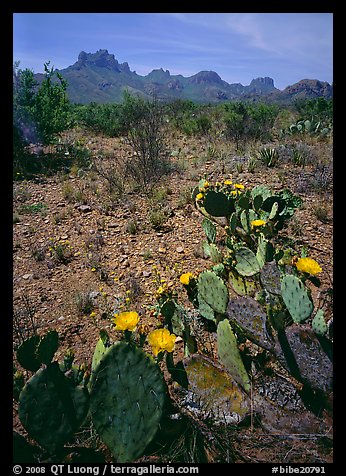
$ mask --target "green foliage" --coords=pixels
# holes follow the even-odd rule
[[[97,133],[102,133],[110,137],[117,137],[125,133],[125,126],[123,116],[123,109],[121,104],[99,104],[92,102],[87,105],[79,105],[74,107],[74,112],[77,122],[91,130]]]
[[[240,144],[252,139],[259,140],[266,140],[270,139],[271,130],[278,113],[278,107],[274,105],[267,105],[262,103],[254,104],[247,104],[243,102],[236,102],[232,103],[228,103],[224,105],[225,113],[224,119],[225,133],[226,138],[235,141],[237,149],[239,148]]]
[[[317,97],[319,98],[311,99],[299,100],[295,101],[294,105],[296,109],[300,115],[302,120],[305,120],[313,118],[317,121],[321,121],[327,123],[331,123],[333,120],[333,100],[322,97]]]
[[[59,133],[69,128],[72,124],[72,120],[70,104],[67,98],[66,93],[67,84],[60,73],[49,67],[49,62],[44,64],[45,76],[40,86],[35,79],[33,72],[27,69],[23,71],[19,69],[14,72],[15,77],[14,84],[14,126],[25,142],[49,144],[53,142]]]

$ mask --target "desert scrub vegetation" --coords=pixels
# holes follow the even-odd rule
[[[14,220],[17,288],[48,294],[46,300],[15,302],[14,395],[18,427],[25,429],[30,439],[25,443],[34,461],[80,459],[113,462],[154,461],[167,462],[231,462],[241,458],[233,443],[248,428],[255,434],[275,423],[270,418],[272,407],[294,434],[301,419],[325,435],[323,415],[329,409],[331,392],[332,288],[326,289],[326,273],[330,264],[319,241],[331,223],[331,158],[332,126],[325,117],[317,117],[314,102],[299,108],[255,104],[208,106],[182,101],[164,103],[155,99],[148,101],[127,95],[121,105],[70,105],[76,127],[56,133],[61,137],[33,157],[42,163],[53,150],[62,160],[55,163],[55,179],[43,184],[29,180],[25,160],[15,177],[14,212],[20,221]],[[313,120],[326,121],[310,135],[308,122],[300,134],[290,125]],[[36,277],[33,283],[25,265],[28,256]],[[33,147],[25,140],[21,152],[32,156]],[[32,205],[47,203],[46,217]],[[35,168],[37,175],[48,172],[47,166]],[[76,149],[81,150],[80,161],[71,159]],[[284,389],[284,401],[266,400],[282,394]],[[292,446],[286,446],[284,455],[293,456]],[[80,203],[88,203],[87,212],[80,208]],[[318,133],[330,125],[328,135]],[[16,443],[15,454],[19,461],[21,456]]]

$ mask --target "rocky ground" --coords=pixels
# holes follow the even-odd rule
[[[263,183],[273,190],[289,189],[300,196],[304,202],[285,232],[300,248],[306,247],[310,256],[322,266],[321,287],[312,289],[315,303],[329,299],[327,290],[332,287],[332,243],[333,237],[331,164],[331,144],[311,142],[306,145],[310,154],[307,165],[294,167],[285,159],[272,169],[258,163],[254,172],[249,172],[246,160],[231,148],[216,144],[213,149],[205,137],[197,140],[175,135],[170,143],[175,171],[163,178],[150,195],[127,183],[122,198],[110,197],[107,181],[94,171],[81,172],[77,170],[14,183],[13,266],[14,346],[35,329],[42,335],[50,328],[58,331],[61,344],[55,358],[61,359],[68,348],[75,351],[75,364],[90,363],[100,329],[106,329],[114,340],[119,337],[110,320],[114,310],[123,305],[138,312],[151,331],[160,324],[151,311],[160,279],[178,292],[183,302],[187,302],[185,292],[178,278],[184,272],[199,272],[211,265],[203,254],[201,243],[204,238],[200,224],[203,218],[191,202],[191,191],[203,176],[212,182],[229,177],[248,188]],[[327,412],[322,419],[306,425],[306,431],[299,431],[299,419],[289,425],[290,417],[281,425],[283,429],[256,426],[253,421],[227,435],[226,439],[232,447],[232,460],[236,462],[332,462],[332,412]],[[103,166],[126,158],[131,152],[120,138],[88,137],[84,131],[73,131],[74,139],[82,140],[94,156],[103,155]],[[209,336],[210,346],[206,345],[209,357],[215,357],[214,339]],[[182,343],[177,343],[174,355],[175,362],[181,357]],[[25,434],[15,416],[15,429]],[[329,305],[327,319],[332,317]],[[216,460],[211,453],[210,461]]]

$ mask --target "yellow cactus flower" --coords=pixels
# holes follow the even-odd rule
[[[304,257],[306,258],[301,258],[296,261],[296,266],[299,271],[313,275],[315,275],[321,272],[323,270],[322,269],[318,263],[313,259],[308,257]]]
[[[203,193],[198,193],[196,196],[196,200],[198,200],[198,201],[203,199],[203,195],[204,197]]]
[[[169,330],[164,328],[160,328],[162,329],[157,329],[151,332],[148,336],[148,341],[152,348],[154,355],[157,356],[159,352],[166,350],[168,352],[172,352],[174,348],[175,340],[176,342],[176,337],[174,334],[170,334]]]
[[[180,282],[184,285],[189,285],[190,279],[193,278],[193,273],[189,272],[185,273],[180,276]]]
[[[133,331],[135,328],[139,320],[139,316],[137,312],[130,311],[126,312],[127,311],[115,315],[115,318],[112,320],[116,327],[116,330],[127,331],[125,330]]]
[[[251,225],[253,228],[263,226],[266,224],[266,221],[259,219],[257,220],[251,221]]]

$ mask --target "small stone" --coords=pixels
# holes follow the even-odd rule
[[[80,205],[79,207],[78,205],[78,210],[84,213],[85,213],[91,212],[91,207],[88,205]]]
[[[33,278],[33,274],[31,273],[29,273],[22,276],[22,278],[26,280],[29,280],[27,279]]]
[[[176,248],[176,252],[179,253],[183,253],[184,252],[184,248],[181,246],[180,246]]]

